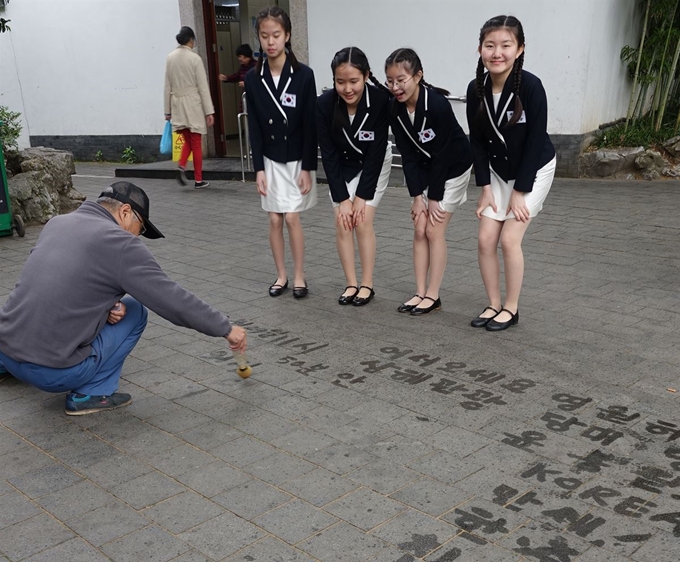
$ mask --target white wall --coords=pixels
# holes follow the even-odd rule
[[[11,49],[6,49],[7,37],[0,36],[1,56],[0,104],[17,106],[24,113],[30,135],[100,135],[161,134],[163,124],[163,88],[165,57],[176,45],[175,36],[180,26],[178,1],[169,0],[15,0],[9,3],[1,17],[11,20]]]
[[[414,48],[422,59],[426,79],[431,83],[448,89],[455,95],[464,95],[468,84],[475,74],[479,31],[485,20],[500,14],[515,15],[523,23],[526,39],[525,69],[539,76],[545,85],[549,102],[549,132],[556,134],[578,134],[592,131],[600,123],[625,115],[626,103],[622,102],[629,87],[623,67],[618,58],[621,46],[635,43],[634,13],[636,0],[512,0],[391,0],[308,0],[310,66],[315,70],[318,88],[331,85],[330,61],[337,50],[349,45],[359,46],[365,51],[379,80],[384,80],[383,61],[394,49],[406,46]],[[453,104],[459,122],[466,128],[463,104]]]
[[[5,106],[11,111],[21,113],[20,121],[22,128],[18,141],[19,149],[23,149],[30,146],[29,135],[29,128],[25,112],[21,88],[17,72],[15,61],[15,54],[11,32],[6,32],[0,35],[0,105]],[[0,16],[5,17],[1,11]],[[8,25],[12,26],[13,22]]]

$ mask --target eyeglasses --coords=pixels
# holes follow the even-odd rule
[[[397,89],[402,89],[407,82],[413,78],[413,76],[410,76],[410,77],[404,80],[400,81],[393,81],[389,80],[385,81],[384,85],[389,89],[392,90],[396,88]]]
[[[139,234],[140,236],[144,234],[145,234],[146,230],[145,224],[144,222],[138,214],[133,209],[132,212],[136,219],[140,222],[141,226],[141,228]]]

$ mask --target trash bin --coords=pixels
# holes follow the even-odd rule
[[[2,147],[0,144],[0,236],[12,236],[15,230],[20,237],[25,236],[25,227],[24,222],[21,216],[17,215],[12,216],[7,177]]]

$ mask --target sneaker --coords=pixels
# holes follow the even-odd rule
[[[200,189],[208,187],[210,185],[209,182],[205,181],[200,181],[202,182],[195,182],[194,187],[196,189]]]
[[[93,396],[70,392],[67,396],[65,406],[65,411],[66,415],[84,415],[106,410],[111,410],[131,404],[131,395],[126,393],[115,393],[109,396]]]
[[[181,185],[186,185],[188,184],[188,180],[186,175],[186,171],[184,168],[180,167],[178,169],[178,180]]]

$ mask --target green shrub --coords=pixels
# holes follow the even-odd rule
[[[6,106],[0,106],[0,138],[2,145],[2,149],[5,154],[9,152],[18,150],[18,141],[22,128],[20,120],[21,113],[10,111]]]
[[[672,123],[667,122],[656,132],[651,120],[648,116],[647,118],[630,122],[627,129],[623,123],[609,129],[602,131],[593,145],[598,148],[629,147],[634,147],[641,146],[648,148],[663,144],[664,141],[674,136],[674,128]]]
[[[137,162],[137,158],[135,150],[131,146],[127,146],[123,151],[122,156],[122,162],[129,164],[133,164],[133,163]]]

